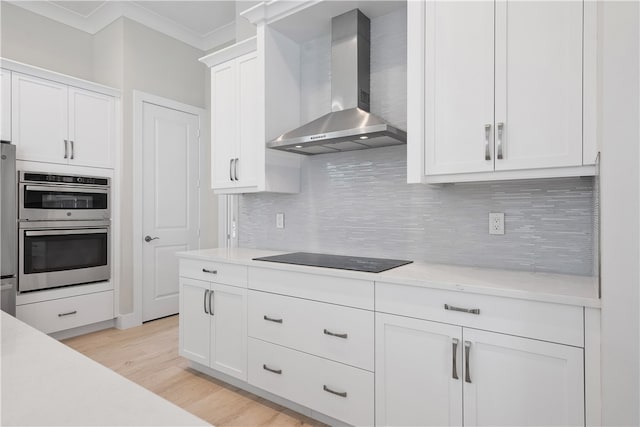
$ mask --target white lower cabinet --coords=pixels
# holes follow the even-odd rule
[[[201,364],[226,374],[242,380],[247,380],[246,360],[247,356],[246,339],[247,335],[246,288],[243,288],[181,277],[180,282],[180,314],[179,319],[180,341],[180,355]]]

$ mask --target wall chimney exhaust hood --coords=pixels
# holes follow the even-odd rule
[[[331,50],[331,86],[332,112],[284,134],[267,144],[268,148],[308,155],[354,150],[406,144],[406,132],[389,124],[381,118],[370,113],[370,21],[358,8],[332,18],[331,27],[332,35]]]

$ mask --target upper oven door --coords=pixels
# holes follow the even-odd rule
[[[24,221],[78,220],[102,220],[110,218],[110,211],[109,188],[86,186],[56,185],[46,185],[21,183],[19,189],[19,220]]]

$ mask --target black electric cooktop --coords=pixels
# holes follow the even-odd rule
[[[378,273],[411,263],[414,261],[390,259],[372,258],[332,255],[301,252],[297,252],[273,256],[254,258],[254,260],[309,266],[358,271],[365,272]]]

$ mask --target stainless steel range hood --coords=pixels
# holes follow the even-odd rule
[[[370,21],[358,8],[332,18],[331,86],[332,102],[332,112],[327,114],[285,134],[268,143],[266,147],[307,155],[373,148],[406,143],[406,132],[391,125],[379,117],[369,113],[370,59]]]

